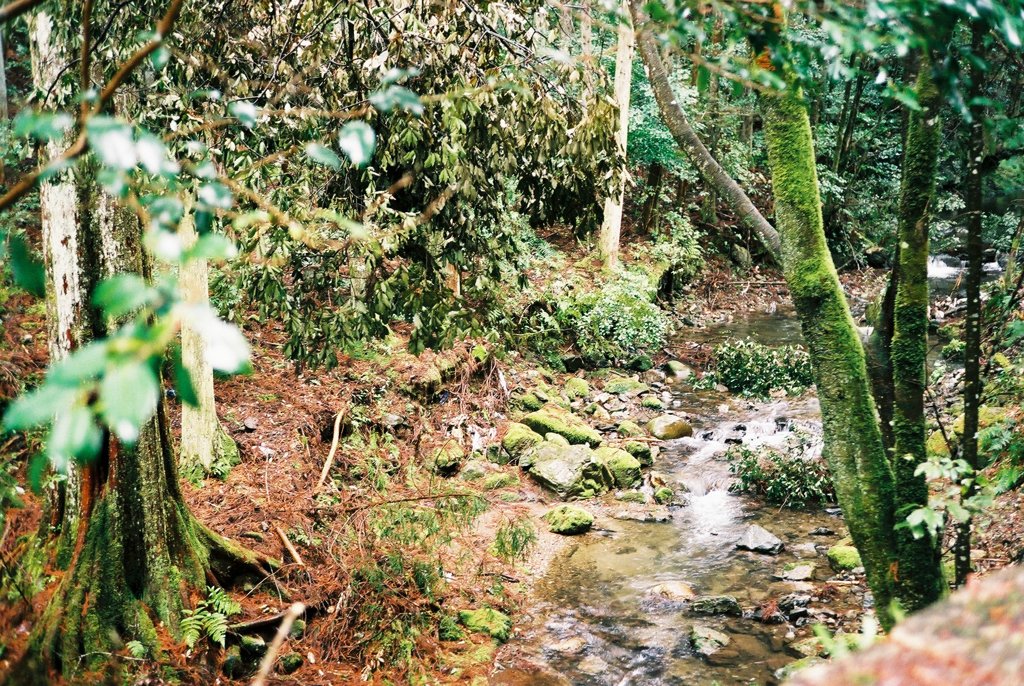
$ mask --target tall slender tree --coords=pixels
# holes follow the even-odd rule
[[[617,149],[623,161],[623,166],[619,173],[618,187],[604,201],[604,214],[599,237],[599,252],[606,267],[614,267],[618,262],[618,256],[626,182],[628,175],[626,160],[628,137],[630,94],[632,77],[632,63],[634,48],[634,33],[630,17],[628,0],[623,0],[621,16],[618,23],[615,77],[613,94],[619,113],[616,130]]]

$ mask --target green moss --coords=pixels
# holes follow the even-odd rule
[[[602,443],[601,435],[582,420],[560,407],[549,403],[540,410],[527,415],[522,419],[522,423],[542,435],[548,433],[555,433],[564,437],[572,444],[588,444],[592,447],[596,447]]]
[[[641,464],[637,459],[624,450],[612,447],[599,447],[595,452],[599,460],[604,463],[614,477],[615,485],[620,488],[630,488],[641,481]]]
[[[524,424],[517,423],[513,423],[508,426],[505,436],[502,440],[502,447],[513,460],[519,460],[526,451],[544,441],[543,437]]]
[[[664,408],[664,405],[658,397],[651,395],[642,397],[641,402],[641,406],[648,409],[660,410]]]
[[[856,547],[852,546],[841,546],[837,545],[830,548],[827,552],[827,557],[832,567],[837,571],[848,571],[862,566],[861,557]]]
[[[441,641],[460,641],[465,637],[465,633],[462,628],[458,623],[457,619],[451,616],[446,615],[441,617],[438,626],[438,636]]]
[[[508,487],[519,486],[519,480],[515,475],[506,473],[496,473],[488,476],[484,479],[483,484],[484,489],[490,491]]]
[[[546,513],[543,518],[549,524],[549,530],[553,533],[564,535],[576,535],[584,533],[590,529],[593,524],[594,518],[590,513],[578,507],[571,505],[560,505]]]
[[[302,654],[295,652],[285,653],[279,660],[277,669],[281,674],[291,674],[299,669],[302,665],[304,661]]]
[[[490,608],[482,608],[474,610],[464,610],[459,612],[459,622],[470,631],[476,633],[483,633],[503,642],[509,638],[512,624],[511,619],[506,615]]]
[[[435,450],[434,454],[428,462],[428,467],[435,473],[441,475],[451,475],[457,471],[465,455],[463,448],[456,442],[452,440]]]
[[[639,461],[642,466],[651,466],[653,463],[653,456],[651,447],[646,443],[638,441],[628,441],[624,446],[625,451],[632,455]]]
[[[654,500],[660,504],[668,504],[672,502],[674,498],[674,493],[672,489],[665,486],[663,486],[656,489],[654,493]]]
[[[641,503],[645,503],[647,500],[646,496],[642,492],[635,490],[629,490],[616,494],[616,500],[624,502]]]
[[[646,384],[632,379],[617,379],[606,382],[603,389],[606,393],[618,395],[625,394],[635,396],[650,390]]]
[[[525,393],[516,398],[514,402],[515,405],[527,411],[534,411],[539,410],[544,406],[545,402],[539,398],[533,393]]]
[[[574,377],[567,380],[564,386],[564,392],[567,397],[571,399],[575,399],[584,398],[589,395],[590,391],[589,385],[583,378]]]
[[[643,436],[645,433],[642,427],[641,427],[636,423],[630,420],[622,420],[617,427],[617,432],[620,436],[629,437]]]

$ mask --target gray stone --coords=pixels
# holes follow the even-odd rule
[[[588,498],[608,491],[614,484],[614,477],[608,468],[593,450],[586,445],[566,445],[545,441],[529,451],[525,457],[529,467],[528,473],[540,484],[552,490],[564,498]]]
[[[762,527],[756,524],[750,526],[736,544],[736,548],[743,550],[747,550],[763,554],[776,555],[780,553],[784,547],[783,542],[777,537]]]
[[[724,595],[711,595],[696,598],[692,603],[690,608],[693,613],[703,615],[723,615],[742,616],[742,609],[737,600],[734,596]]]
[[[691,628],[689,636],[691,645],[696,653],[704,657],[708,657],[716,652],[730,643],[730,638],[725,634],[709,627],[696,625]]]
[[[683,419],[674,415],[662,415],[651,420],[647,426],[648,431],[656,438],[663,440],[670,440],[685,437],[692,436],[693,431],[691,425]]]

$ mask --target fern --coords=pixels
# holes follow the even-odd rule
[[[126,643],[126,648],[130,656],[137,659],[144,659],[148,653],[146,646],[141,642],[137,640],[133,640]]]
[[[194,610],[187,612],[180,625],[183,640],[189,648],[193,648],[204,637],[223,647],[225,643],[228,626],[228,618],[241,612],[241,605],[229,596],[223,589],[210,586],[208,590],[207,598],[199,602]]]

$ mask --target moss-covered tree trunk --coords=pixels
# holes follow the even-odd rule
[[[775,200],[776,220],[780,235],[782,265],[814,367],[824,433],[824,454],[831,468],[840,505],[854,541],[861,554],[882,624],[887,627],[894,623],[889,610],[894,594],[893,568],[895,560],[893,494],[893,476],[885,453],[869,384],[863,348],[848,309],[825,238],[810,121],[802,95],[794,85],[785,91],[763,95],[761,99],[766,144]],[[771,68],[767,58],[762,65]]]
[[[898,221],[898,271],[893,308],[893,329],[889,355],[893,379],[892,460],[896,484],[896,509],[901,516],[928,504],[928,488],[924,475],[916,473],[918,466],[926,460],[925,392],[928,321],[928,286],[927,277],[929,209],[933,200],[941,131],[939,121],[940,95],[932,79],[930,64],[923,58],[916,84],[917,97],[922,109],[910,116],[905,146]],[[913,611],[938,600],[943,591],[938,542],[927,535],[916,539],[905,527],[897,532],[899,563],[896,576],[899,596],[906,609]]]

